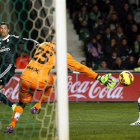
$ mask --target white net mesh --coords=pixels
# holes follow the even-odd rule
[[[36,40],[41,43],[45,41],[52,41],[55,35],[54,24],[54,0],[23,0],[25,1],[19,0],[18,1],[12,0],[1,0],[0,3],[0,20],[3,21],[8,22],[10,25],[11,33],[24,37],[29,38]],[[25,110],[21,116],[21,122],[20,120],[15,131],[15,135],[11,137],[7,135],[2,136],[2,139],[34,139],[42,139],[53,140],[57,139],[56,134],[56,107],[55,98],[53,101],[49,99],[42,105],[41,110],[41,114],[31,116],[30,112]],[[10,120],[11,113],[10,111],[8,115],[6,115],[6,111],[3,111],[4,117],[2,117],[2,121],[0,123],[0,129],[3,129],[9,122],[7,124],[3,124],[5,119]],[[20,128],[22,131],[19,132]],[[25,46],[25,50],[27,49]],[[17,51],[16,48],[15,51]],[[8,109],[7,106],[6,109]],[[24,119],[22,119],[23,116]]]
[[[32,6],[28,13],[28,18],[31,23],[32,21],[32,27],[30,31],[30,36],[32,36],[32,34],[37,34],[36,39],[39,40],[44,40],[42,41],[50,40],[51,42],[52,37],[54,34],[54,25],[53,14],[54,16],[53,10],[54,12],[53,0],[33,0],[31,1],[32,5]]]
[[[31,23],[32,21],[32,27],[29,33],[29,35],[31,38],[33,34],[37,34],[36,39],[36,40],[43,41],[52,41],[53,37],[55,36],[54,27],[54,1],[52,0],[32,0],[31,3],[32,3],[32,7],[31,8],[28,12],[28,18]],[[39,137],[41,139],[50,139],[54,140],[57,139],[56,134],[56,106],[54,101],[53,103],[50,99],[51,96],[50,96],[47,102],[41,108],[43,115],[39,116],[40,115],[36,115],[36,119],[40,122]]]
[[[46,140],[47,139],[57,140],[56,131],[56,103],[54,102],[50,102],[50,98],[49,101],[42,107],[41,108],[42,112],[43,110],[43,115],[39,116],[38,114],[36,117],[36,119],[39,123],[40,121],[41,126],[39,132],[39,138],[42,139]]]

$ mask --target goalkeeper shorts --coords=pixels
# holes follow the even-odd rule
[[[50,87],[51,88],[54,82],[54,75],[50,75],[48,76],[47,85],[46,83],[42,83],[38,81],[35,80],[31,81],[27,80],[29,81],[22,79],[20,81],[20,85],[19,100],[21,102],[26,103],[30,102],[33,98],[34,92],[38,90],[42,91],[46,91],[44,90]]]

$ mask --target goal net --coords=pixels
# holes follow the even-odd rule
[[[25,38],[33,39],[41,43],[45,41],[54,41],[55,35],[55,0],[0,0],[0,21],[9,23],[10,27],[10,33]],[[54,140],[58,139],[58,135],[56,117],[56,103],[55,90],[49,97],[41,107],[41,113],[38,115],[33,115],[30,113],[30,109],[35,103],[39,98],[41,93],[36,91],[33,101],[26,106],[24,111],[16,127],[14,135],[9,135],[5,134],[0,137],[2,139],[37,139]],[[12,101],[18,101],[18,88],[19,84],[18,84],[20,76],[22,70],[17,70],[16,76],[12,78],[3,90],[3,93]],[[2,104],[1,107],[1,113],[0,130],[4,130],[9,123],[11,119],[12,112],[6,105]],[[28,44],[24,44],[24,46],[19,45],[17,48],[15,48],[16,57],[23,55],[23,52],[26,52],[31,58],[34,51],[34,47],[28,47]]]

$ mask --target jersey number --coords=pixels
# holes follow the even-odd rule
[[[43,53],[44,49],[40,47],[40,48],[38,48],[38,52],[37,53],[35,53],[34,57],[33,57],[34,60],[39,62],[40,64],[44,64],[47,63],[49,61],[49,56],[52,56],[53,55],[53,53],[47,50],[47,51]],[[41,54],[41,57],[38,56]],[[50,55],[48,56],[48,55]]]

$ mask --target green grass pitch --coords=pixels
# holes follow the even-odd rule
[[[130,126],[129,124],[137,120],[138,116],[138,108],[137,103],[90,103],[85,103],[79,102],[81,103],[70,103],[69,105],[70,121],[70,140],[140,140],[140,126]],[[11,119],[12,111],[5,105],[1,103],[0,106],[0,140],[20,140],[24,139],[33,140],[39,140],[39,132],[41,125],[42,124],[35,119],[36,116],[30,113],[30,109],[33,104],[33,103],[28,104],[17,125],[15,132],[12,134],[5,134],[4,131],[5,129],[8,125]],[[42,112],[41,111],[39,118],[43,118],[44,113]],[[42,105],[45,106],[45,103]],[[44,124],[47,125],[47,123]]]

